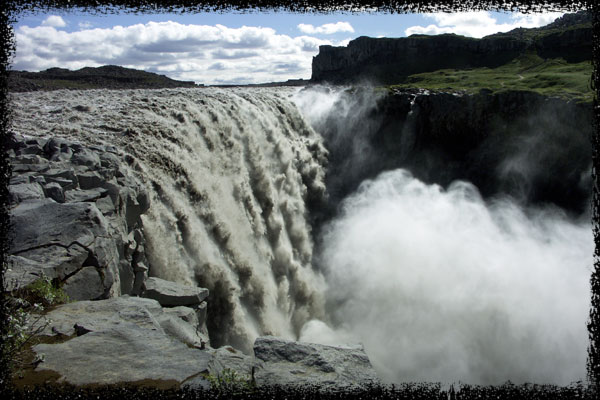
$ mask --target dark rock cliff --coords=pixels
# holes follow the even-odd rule
[[[471,94],[407,90],[378,94],[368,87],[345,91],[339,100],[340,115],[331,115],[317,127],[324,137],[326,146],[330,152],[327,179],[330,205],[319,205],[323,218],[329,218],[341,200],[356,189],[364,179],[372,178],[384,171],[399,168],[407,168],[420,180],[446,187],[455,180],[465,180],[473,183],[485,198],[508,195],[522,203],[531,205],[551,203],[577,215],[588,211],[591,192],[591,142],[593,113],[591,104],[546,97],[532,92],[510,91],[494,94],[487,91]]]
[[[592,31],[590,13],[581,13],[566,15],[548,26],[532,29],[519,28],[509,32],[496,34],[477,39],[450,34],[432,36],[418,35],[402,38],[380,38],[360,37],[349,42],[348,47],[320,46],[318,55],[313,57],[311,82],[326,82],[335,84],[360,82],[367,80],[379,84],[401,83],[408,75],[444,69],[464,69],[485,67],[494,68],[503,65],[527,51],[534,52],[543,58],[562,57],[569,62],[577,62],[591,59],[592,51]]]

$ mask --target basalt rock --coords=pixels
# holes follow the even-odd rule
[[[326,388],[340,388],[363,387],[379,383],[377,376],[362,346],[331,346],[291,341],[269,336],[257,338],[254,345],[255,357],[263,362],[262,368],[257,368],[254,376],[258,385],[311,385]]]
[[[324,220],[336,212],[335,207],[346,196],[356,190],[361,181],[373,178],[383,171],[404,168],[409,170],[421,181],[446,187],[455,180],[472,181],[485,199],[507,194],[523,204],[538,205],[552,203],[573,213],[580,214],[588,211],[592,185],[589,178],[592,162],[589,139],[592,135],[593,112],[591,103],[580,103],[523,91],[465,93],[421,90],[400,90],[384,93],[376,92],[367,87],[344,91],[339,100],[347,110],[344,115],[331,114],[319,127],[329,151],[329,168],[327,180],[330,208],[320,205],[310,212],[316,217],[325,212]]]
[[[154,277],[149,277],[145,283],[145,289],[142,295],[143,297],[155,299],[163,306],[199,306],[202,301],[208,296],[208,289],[190,286],[186,286]]]
[[[126,164],[112,146],[89,146],[62,138],[31,138],[17,134],[11,140],[13,171],[9,187],[11,198],[12,243],[9,251],[13,262],[10,275],[12,289],[22,287],[43,276],[59,279],[72,299],[80,300],[105,298],[131,293],[137,280],[138,293],[147,275],[149,268],[141,269],[136,265],[145,261],[141,215],[148,210],[150,203],[144,186],[128,172]],[[132,243],[136,254],[125,253],[125,247]],[[136,229],[136,235],[128,237]],[[118,182],[116,176],[122,176]]]
[[[392,84],[401,83],[409,75],[444,69],[496,68],[527,52],[535,52],[543,58],[562,57],[569,62],[578,62],[591,59],[592,51],[592,35],[591,14],[584,12],[569,16],[565,16],[560,23],[532,29],[516,29],[510,32],[491,35],[478,39],[451,34],[433,35],[413,35],[401,38],[380,38],[360,37],[349,42],[346,47],[320,46],[318,55],[313,57],[311,82],[315,83],[326,82],[334,84],[359,83],[369,81],[379,84]]]

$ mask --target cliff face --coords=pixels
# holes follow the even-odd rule
[[[592,107],[590,103],[581,103],[543,96],[532,92],[510,91],[494,94],[487,91],[471,94],[406,90],[378,95],[370,89],[347,90],[340,98],[340,115],[332,115],[318,128],[325,138],[325,144],[330,153],[327,181],[330,207],[319,205],[325,214],[316,217],[328,219],[335,211],[337,203],[355,190],[361,182],[387,170],[406,168],[422,181],[447,186],[455,180],[465,180],[473,183],[485,198],[508,195],[525,204],[537,204],[552,203],[576,214],[584,213],[589,206],[591,161]]]
[[[559,24],[535,29],[516,29],[510,32],[492,35],[479,39],[469,38],[452,34],[432,36],[422,35],[414,35],[404,38],[380,38],[360,37],[350,42],[347,47],[320,46],[318,55],[313,57],[311,81],[338,84],[369,80],[379,84],[399,83],[408,75],[444,69],[494,68],[503,65],[527,51],[534,52],[544,58],[562,56],[569,62],[577,62],[591,59],[592,49],[592,29],[590,23],[578,13]]]

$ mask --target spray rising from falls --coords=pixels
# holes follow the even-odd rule
[[[312,242],[304,201],[324,196],[323,170],[326,154],[318,136],[302,119],[297,109],[288,99],[289,90],[204,90],[102,91],[21,94],[16,100],[23,106],[15,108],[17,126],[26,134],[32,133],[70,136],[86,142],[107,142],[115,144],[130,155],[131,166],[137,176],[145,182],[151,194],[151,208],[142,218],[151,275],[173,281],[205,287],[210,289],[208,327],[212,346],[230,345],[251,353],[253,341],[258,335],[271,334],[294,339],[308,319],[323,317],[323,280],[312,268]],[[30,113],[41,114],[34,122],[27,118]]]
[[[341,329],[362,340],[378,371],[389,381],[459,381],[483,384],[498,384],[505,381],[567,384],[585,377],[587,339],[586,320],[589,307],[589,278],[592,264],[593,240],[589,224],[575,224],[559,213],[546,210],[530,210],[530,216],[509,200],[486,205],[479,196],[476,188],[465,182],[456,182],[447,190],[420,182],[404,170],[395,170],[363,183],[356,193],[344,202],[342,215],[324,229],[322,263],[326,268],[331,317]],[[306,332],[302,339],[316,340],[315,333]]]
[[[556,187],[577,188],[580,184],[578,169],[589,165],[590,151],[583,132],[564,129],[555,114],[555,132],[533,124],[533,130],[509,131],[502,135],[487,135],[495,142],[475,145],[464,161],[432,159],[432,155],[445,156],[444,151],[416,148],[428,131],[418,133],[419,117],[433,130],[435,122],[418,109],[436,112],[435,99],[419,98],[420,106],[415,106],[414,94],[406,95],[406,101],[393,100],[396,107],[386,113],[381,94],[322,89],[298,92],[296,102],[323,137],[331,156],[326,187],[337,190],[329,197],[342,200],[329,205],[328,217],[319,229],[315,262],[326,276],[329,326],[314,320],[303,328],[301,340],[327,343],[361,341],[380,376],[388,382],[433,381],[490,384],[534,382],[565,385],[585,378],[588,340],[586,325],[590,296],[589,280],[593,263],[594,242],[588,213],[575,217],[559,208],[545,204],[529,204],[495,190],[495,195],[484,200],[475,185],[456,178],[450,185],[426,184],[405,168],[413,168],[429,180],[448,181],[447,171],[475,171],[472,163],[490,160],[489,147],[513,149],[497,159],[498,167],[491,164],[477,166],[502,173],[507,162],[523,176],[523,183],[530,186],[541,183]],[[510,162],[532,148],[509,144],[533,140],[545,142],[523,163]],[[564,168],[577,153],[579,164]],[[452,97],[443,101],[439,107],[451,107]],[[497,179],[500,189],[508,187],[502,179]],[[560,168],[554,166],[554,160],[561,160]],[[575,189],[569,195],[576,199]]]

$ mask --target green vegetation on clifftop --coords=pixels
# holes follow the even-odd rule
[[[389,86],[391,88],[419,88],[435,90],[465,91],[469,93],[474,93],[486,89],[496,92],[507,90],[516,90],[533,91],[548,96],[557,96],[568,100],[572,99],[585,102],[592,101],[594,92],[591,87],[591,79],[593,68],[591,61],[585,61],[577,63],[568,63],[562,58],[543,59],[535,54],[525,54],[498,68],[480,68],[464,70],[444,69],[431,72],[410,75],[403,83]]]

